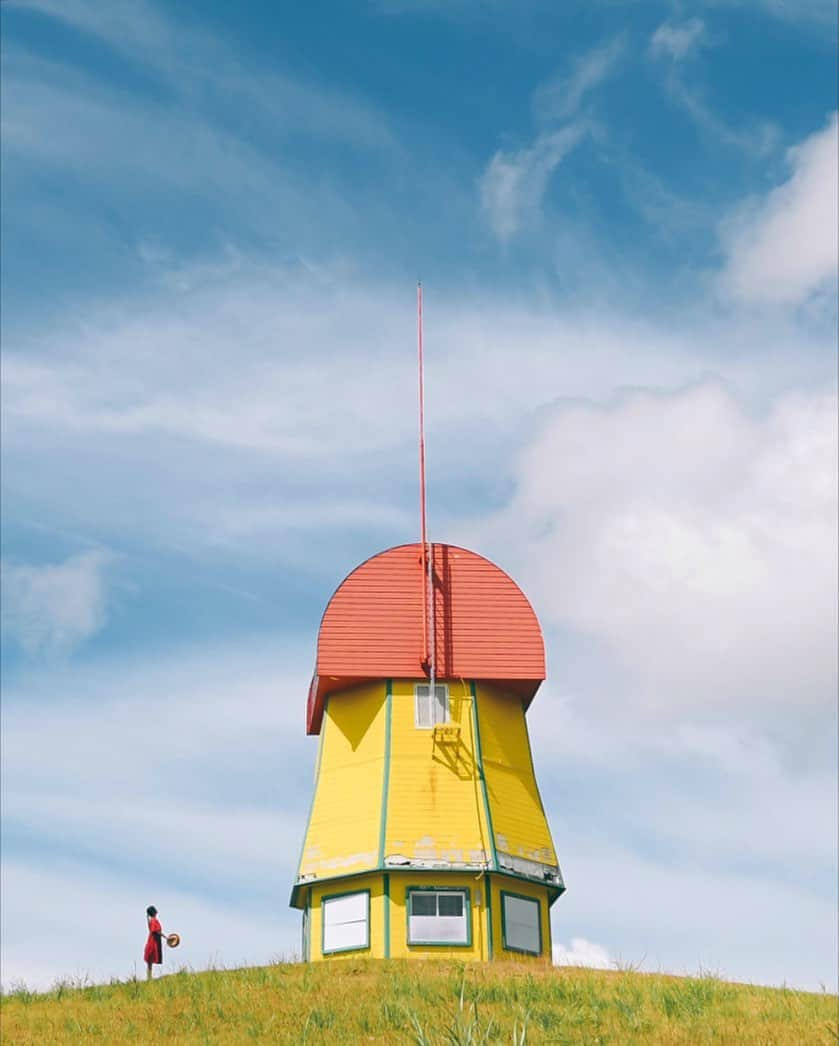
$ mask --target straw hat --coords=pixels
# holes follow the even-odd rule
[[[178,933],[173,932],[166,936],[166,942],[169,948],[175,948],[179,945],[180,941],[180,937]]]

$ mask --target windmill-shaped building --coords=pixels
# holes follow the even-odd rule
[[[363,563],[342,582],[326,608],[319,633],[316,669],[308,699],[307,732],[320,738],[313,800],[291,904],[304,912],[304,954],[310,961],[355,951],[378,957],[430,956],[449,951],[463,958],[551,956],[549,908],[565,888],[536,782],[525,714],[544,676],[544,649],[539,623],[526,597],[508,575],[478,554],[449,545],[433,544],[427,551],[434,586],[436,670],[433,692],[423,654],[423,545],[413,544],[390,549]]]
[[[550,907],[565,889],[536,781],[525,714],[545,674],[541,626],[525,595],[505,572],[473,551],[425,540],[424,445],[422,430],[422,346],[420,334],[420,433],[422,541],[375,554],[346,577],[327,604],[318,636],[316,667],[308,698],[306,733],[319,736],[314,794],[290,904],[303,912],[303,950],[307,961],[354,954],[383,958],[451,955],[466,959],[551,958]]]

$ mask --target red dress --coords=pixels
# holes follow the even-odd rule
[[[144,961],[147,963],[162,964],[162,927],[160,921],[154,916],[149,919],[149,933],[144,952]]]

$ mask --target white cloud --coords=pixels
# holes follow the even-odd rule
[[[482,208],[493,231],[499,239],[504,240],[518,232],[527,221],[538,218],[543,197],[550,179],[565,157],[579,144],[587,129],[583,124],[572,124],[560,130],[539,135],[530,147],[514,152],[499,151],[494,155],[480,181],[480,199]]]
[[[610,838],[593,811],[586,825],[569,825],[557,839],[568,888],[551,909],[554,939],[609,940],[608,952],[621,965],[676,974],[695,974],[708,969],[725,978],[769,985],[786,984],[800,989],[837,991],[835,878],[820,891],[814,889],[803,866],[795,876],[776,876],[734,865],[696,866],[691,859],[641,846],[634,850]],[[548,817],[557,834],[567,823],[562,797],[547,801]]]
[[[304,530],[307,514],[320,532],[329,528],[336,541],[368,524],[373,548],[413,535],[414,502],[404,494],[415,442],[415,352],[404,288],[343,278],[340,268],[306,272],[253,264],[236,257],[227,264],[161,272],[159,283],[130,299],[79,304],[71,315],[5,339],[0,385],[3,463],[8,506],[64,521],[63,525],[121,549],[130,537],[200,554],[219,544],[252,555],[269,544],[281,561],[299,564],[323,556]],[[463,510],[458,500],[436,497],[434,488],[468,474],[478,483],[492,485],[531,426],[533,416],[563,396],[602,400],[626,384],[671,388],[715,372],[756,407],[788,385],[816,386],[832,379],[834,368],[818,329],[798,326],[794,315],[771,324],[751,315],[720,318],[704,307],[654,322],[622,299],[565,310],[537,300],[509,302],[485,294],[450,297],[427,286],[428,444],[433,514],[442,528]]]
[[[66,650],[76,646],[100,631],[106,623],[107,598],[104,569],[114,559],[110,552],[95,550],[69,558],[61,564],[36,566],[5,560],[0,567],[3,587],[2,628],[29,652]]]
[[[792,172],[789,179],[762,199],[752,201],[726,222],[722,232],[727,258],[721,281],[723,292],[745,303],[797,305],[822,291],[835,301],[839,253],[836,230],[839,225],[839,163],[837,159],[837,116],[834,112],[824,129],[815,133],[787,153]]]
[[[565,403],[545,415],[540,431],[520,458],[516,492],[488,540],[521,551],[520,577],[548,622],[596,637],[630,672],[644,701],[665,715],[687,706],[731,715],[738,703],[770,709],[829,710],[835,697],[837,613],[837,395],[786,395],[763,417],[752,416],[719,386],[703,385],[668,394],[627,393],[607,407]]]
[[[177,951],[165,950],[162,973],[171,973],[184,966],[196,968],[266,964],[280,957],[291,958],[300,956],[299,932],[293,932],[273,905],[254,910],[241,895],[232,902],[199,895],[196,891],[173,887],[161,863],[155,860],[138,863],[135,871],[112,875],[100,867],[77,861],[56,860],[44,863],[4,856],[2,880],[2,969],[4,990],[22,982],[31,989],[48,989],[58,980],[77,978],[93,983],[145,974],[142,955],[146,935],[144,910],[152,902],[159,908],[165,931],[179,931],[182,941]]]
[[[694,17],[682,23],[668,22],[662,23],[655,31],[650,40],[650,53],[656,57],[667,55],[675,61],[680,61],[698,48],[705,36],[705,24],[701,19]]]
[[[299,914],[286,908],[310,798],[316,744],[304,734],[304,714],[311,649],[300,651],[271,640],[173,655],[40,670],[7,682],[2,709],[3,918],[3,984],[20,978],[42,987],[58,977],[87,972],[96,979],[128,975],[142,951],[144,906],[154,902],[164,914],[165,926],[183,933],[184,945],[173,960],[202,966],[213,960],[230,965],[268,961],[273,955],[298,951]],[[78,935],[80,919],[101,929],[89,943]]]
[[[616,964],[605,948],[580,937],[576,937],[571,939],[571,947],[569,948],[560,943],[555,944],[553,948],[553,961],[555,965],[566,966],[577,966],[598,969],[613,969]]]

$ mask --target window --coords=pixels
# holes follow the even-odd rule
[[[468,891],[464,890],[408,890],[408,943],[414,945],[457,945],[468,946],[471,942],[471,928]]]
[[[369,889],[355,893],[322,898],[322,950],[323,954],[359,949],[369,948]]]
[[[417,728],[432,729],[435,725],[447,723],[449,719],[449,699],[447,686],[438,684],[434,688],[434,700],[431,699],[431,689],[429,684],[416,684],[415,689],[415,723]]]
[[[536,955],[542,954],[540,904],[538,900],[501,891],[502,909],[503,941],[505,949]]]

